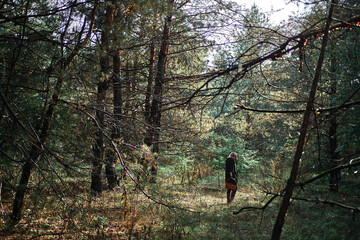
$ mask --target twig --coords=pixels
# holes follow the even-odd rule
[[[346,209],[347,210],[353,211],[355,213],[360,212],[360,208],[359,207],[346,205],[341,203],[329,200],[323,200],[318,198],[314,199],[303,198],[299,197],[291,197],[292,200],[298,200],[303,201],[320,204],[335,206]],[[278,196],[283,197],[283,195],[278,193],[266,192],[266,194],[270,194],[277,197]]]
[[[242,211],[249,210],[260,210],[264,211],[272,201],[276,199],[279,195],[275,195],[270,199],[268,200],[266,204],[261,207],[244,207],[237,211],[234,211],[233,214],[236,214],[234,215],[241,213]]]
[[[58,233],[45,233],[36,235],[30,238],[31,239],[35,239],[40,238],[44,236],[60,236],[65,234],[64,232],[60,232]]]
[[[321,178],[333,172],[337,172],[336,171],[348,168],[353,168],[351,167],[359,166],[360,164],[360,157],[357,158],[353,159],[352,159],[349,164],[344,164],[330,169],[326,171],[321,173],[314,177],[306,181],[301,183],[297,183],[296,186],[300,186],[302,188],[306,185],[315,181],[316,180]]]
[[[360,165],[360,157],[353,159],[349,161],[351,163],[342,165],[328,170],[306,181],[301,183],[298,183],[294,186],[299,187],[299,186],[302,188],[306,185],[311,183],[318,179],[319,179],[331,173],[332,172],[337,171],[343,169],[355,167]],[[233,214],[238,214],[246,210],[260,210],[264,211],[273,200],[278,197],[281,196],[285,189],[284,189],[279,192],[279,193],[266,192],[264,193],[273,195],[273,197],[267,201],[267,203],[261,207],[244,207],[237,211],[233,212]],[[319,202],[319,201],[324,204],[328,204],[334,206],[336,206],[350,210],[358,212],[360,211],[360,207],[353,207],[349,206],[339,203],[327,200],[322,200],[316,199],[316,201],[314,200],[305,199],[294,197],[292,197],[292,199],[297,200],[307,200],[308,202],[312,201],[313,202]]]
[[[152,196],[147,193],[140,185],[138,181],[134,178],[130,171],[128,167],[125,163],[115,143],[106,133],[101,127],[100,125],[94,116],[82,109],[78,108],[77,108],[91,118],[95,123],[107,140],[108,140],[119,159],[121,164],[123,168],[131,179],[136,185],[137,188],[149,199],[155,203],[166,207],[170,209],[175,209],[189,212],[194,213],[203,213],[199,211],[194,211],[192,210],[179,207],[167,204],[161,201],[156,199]]]
[[[302,113],[306,111],[302,109],[298,110],[276,110],[260,109],[256,109],[242,105],[238,105],[234,108],[236,108],[236,111],[228,115],[228,116],[238,112],[241,110],[264,113]],[[347,108],[356,105],[360,105],[360,99],[359,101],[355,101],[348,103],[342,103],[341,105],[329,108],[320,109],[316,109],[316,113],[319,114],[324,112],[335,111],[343,108]]]

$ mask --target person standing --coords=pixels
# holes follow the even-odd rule
[[[233,190],[227,189],[227,203],[229,203],[233,201],[237,190],[237,184],[238,178],[236,168],[236,162],[238,158],[238,154],[236,152],[232,152],[228,157],[226,160],[225,179],[226,181],[231,180],[235,182],[236,184],[236,189]]]

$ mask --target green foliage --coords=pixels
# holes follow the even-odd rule
[[[237,168],[243,179],[248,177],[252,177],[253,172],[249,169],[254,169],[258,166],[257,151],[249,149],[246,144],[242,136],[237,127],[232,124],[231,121],[220,121],[215,127],[210,130],[200,144],[200,146],[207,146],[206,149],[202,148],[197,149],[196,155],[194,156],[196,160],[209,165],[213,168],[214,174],[217,175],[222,174],[225,167],[225,161],[231,152],[237,152],[238,154]]]

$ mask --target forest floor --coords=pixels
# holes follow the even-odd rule
[[[175,184],[167,179],[163,179],[154,184],[144,185],[144,189],[150,195],[145,195],[131,183],[115,191],[104,191],[100,197],[92,197],[86,190],[87,184],[77,184],[77,192],[83,192],[72,195],[72,190],[67,196],[59,198],[58,194],[47,192],[39,193],[28,196],[23,218],[15,227],[9,228],[6,223],[6,217],[11,211],[11,199],[2,199],[0,207],[1,214],[0,223],[2,239],[248,239],[269,239],[278,209],[278,199],[264,210],[257,210],[245,211],[236,215],[232,213],[246,206],[262,207],[269,198],[256,189],[246,184],[240,185],[234,201],[230,204],[226,203],[226,190],[215,181],[198,184]],[[329,206],[319,206],[319,204],[297,203],[292,203],[282,235],[282,239],[360,239],[359,231],[360,225],[358,217]]]

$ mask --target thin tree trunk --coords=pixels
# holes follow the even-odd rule
[[[106,164],[105,171],[109,190],[113,190],[115,187],[117,183],[117,176],[115,166],[117,157],[116,159],[116,157],[113,152],[112,150],[106,157]]]
[[[132,77],[131,86],[131,117],[132,119],[136,119],[137,112],[136,110],[138,106],[138,104],[136,100],[134,100],[134,96],[137,96],[137,87],[138,81],[136,80],[137,78],[137,71],[133,71],[132,74],[131,79]],[[139,65],[139,61],[137,56],[135,56],[134,63],[134,69],[137,69]],[[134,123],[135,123],[135,121],[132,123],[134,124],[133,127],[136,127]]]
[[[150,130],[147,137],[148,142],[147,145],[149,146],[153,145],[152,151],[156,153],[159,152],[159,143],[161,124],[161,109],[163,98],[163,87],[166,68],[166,64],[168,52],[169,44],[170,33],[172,18],[172,12],[165,20],[161,46],[158,56],[158,61],[154,87],[153,98],[151,108],[151,120],[152,126],[151,124]],[[170,0],[170,4],[174,5],[174,0]]]
[[[127,59],[126,62],[126,69],[124,70],[125,74],[124,89],[125,89],[124,96],[124,106],[123,115],[128,117],[130,114],[130,108],[131,90],[131,85],[130,70],[130,66],[129,59]]]
[[[149,119],[150,119],[151,101],[152,90],[153,80],[154,71],[155,53],[155,46],[153,42],[152,42],[150,46],[150,51],[149,70],[148,81],[147,85],[145,101],[145,116],[146,122],[150,124],[151,123]]]
[[[164,79],[166,68],[166,63],[169,44],[169,40],[171,23],[172,17],[170,16],[166,19],[163,34],[162,43],[158,58],[157,72],[156,74],[153,99],[151,108],[152,118],[152,122],[153,152],[159,152],[159,143],[161,124],[161,108],[163,101],[163,89]]]
[[[42,123],[41,130],[39,138],[39,142],[33,145],[29,154],[22,169],[20,181],[15,196],[12,213],[10,217],[13,223],[15,224],[20,221],[22,213],[22,209],[24,204],[24,200],[27,187],[31,174],[32,169],[34,165],[40,156],[42,151],[42,147],[45,143],[48,137],[55,110],[57,105],[64,80],[62,77],[58,77],[58,78],[51,101],[45,115]],[[98,0],[96,0],[91,14],[91,18],[90,27],[84,41],[78,43],[68,57],[59,64],[64,72],[66,71],[76,56],[83,47],[89,42],[92,31],[93,30],[95,15],[98,3]]]
[[[98,124],[99,128],[96,134],[94,148],[93,147],[94,157],[92,163],[93,165],[91,177],[91,190],[92,194],[97,195],[102,192],[102,166],[105,161],[105,148],[106,150],[105,140],[102,132],[105,126],[105,113],[106,109],[105,105],[107,89],[109,88],[109,77],[108,77],[110,70],[109,63],[110,65],[109,56],[110,51],[109,48],[109,34],[112,27],[113,16],[114,12],[114,5],[109,3],[107,4],[106,13],[105,25],[101,35],[102,55],[100,59],[101,74],[98,85],[97,97],[96,116],[96,120]]]
[[[120,138],[121,134],[119,125],[120,125],[122,110],[122,94],[121,90],[120,67],[120,51],[116,49],[113,53],[113,74],[112,78],[113,82],[113,90],[114,124],[112,134],[112,138]],[[115,167],[116,161],[116,157],[114,151],[110,151],[106,157],[106,175],[109,189],[112,190],[116,186],[117,176]]]
[[[122,108],[122,102],[123,104],[122,95],[122,88],[120,74],[120,52],[119,50],[115,50],[113,54],[113,74],[112,78],[113,82],[113,99],[114,111],[113,109],[115,124],[112,137],[115,138],[119,138],[120,136],[120,131],[119,124],[121,120]]]
[[[330,163],[330,167],[331,169],[337,167],[339,164],[339,154],[336,152],[337,148],[337,125],[338,127],[336,116],[333,112],[330,116],[329,139],[329,145]],[[334,56],[332,55],[331,57],[330,78],[331,83],[330,88],[330,101],[331,103],[334,99],[337,91],[337,81],[335,75],[335,70],[336,72],[335,66],[336,60]],[[330,172],[329,179],[330,191],[333,192],[338,192],[338,186],[340,179],[340,171]]]
[[[108,87],[108,83],[105,81],[98,83],[97,103],[96,112],[96,120],[98,124],[99,129],[97,131],[94,145],[93,150],[94,155],[92,163],[93,167],[92,166],[91,181],[91,192],[95,195],[102,193],[102,166],[105,159],[105,142],[104,137],[102,131],[104,128],[104,121],[105,103],[104,103],[106,95],[106,91]]]
[[[298,172],[299,165],[305,143],[305,138],[307,133],[307,129],[310,124],[310,119],[313,106],[315,99],[316,92],[318,84],[321,74],[321,70],[324,59],[325,53],[326,48],[328,40],[328,31],[331,21],[334,6],[337,2],[337,0],[332,0],[329,11],[328,17],[326,23],[322,44],[321,50],[316,68],[314,77],[305,112],[304,113],[303,120],[298,141],[297,147],[292,165],[292,168],[290,177],[288,180],[284,195],[275,224],[273,229],[272,236],[272,240],[276,240],[280,239],[281,234],[283,226],[285,222],[285,218],[290,204],[290,200],[292,196]]]
[[[145,99],[145,110],[144,114],[146,125],[147,123],[146,129],[146,133],[145,137],[144,142],[146,145],[151,146],[152,144],[153,138],[153,134],[151,116],[151,104],[152,88],[153,82],[155,55],[155,46],[153,42],[152,42],[150,46],[150,50],[149,71],[148,80]]]
[[[333,114],[330,118],[329,138],[330,162],[330,168],[334,168],[338,166],[339,164],[339,157],[337,151],[336,153],[337,145],[337,123],[336,116],[334,115]],[[340,179],[340,171],[337,171],[330,173],[329,177],[330,183],[330,191],[333,192],[338,192],[338,187]]]
[[[5,89],[4,93],[6,99],[7,98],[10,90],[10,83],[11,83],[14,76],[15,69],[20,56],[23,49],[25,36],[21,36],[21,39],[19,45],[14,49],[11,63],[9,67],[9,71],[6,83],[4,89]],[[27,15],[28,15],[30,1],[28,1],[25,8],[25,16],[23,19],[23,25],[22,29],[21,34],[24,35],[26,27],[25,26],[28,19]],[[5,114],[4,113],[6,107],[4,102],[0,110],[0,125]],[[6,71],[6,64],[4,64],[4,74]],[[6,3],[7,2],[3,2],[3,7]],[[0,76],[0,77],[4,77],[2,76]]]

